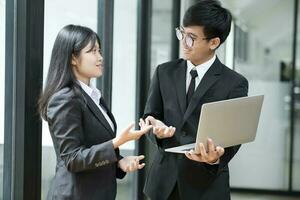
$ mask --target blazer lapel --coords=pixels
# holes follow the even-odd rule
[[[174,70],[173,77],[174,83],[176,87],[176,93],[178,100],[180,108],[183,115],[186,111],[186,72],[187,68],[186,61],[182,61],[176,70]]]
[[[109,132],[114,138],[115,136],[115,135],[111,128],[109,124],[100,110],[91,98],[90,96],[89,96],[82,90],[86,100],[88,106],[91,111],[102,124]]]
[[[117,124],[113,115],[108,107],[105,102],[103,98],[101,96],[100,102],[101,106],[102,104],[105,109],[106,109],[107,113],[114,125],[115,131],[116,133],[117,128]]]
[[[222,71],[222,65],[218,59],[217,57],[215,61],[210,68],[204,76],[198,86],[188,106],[183,118],[183,121],[184,123],[191,114],[198,104],[200,100],[207,91],[219,78]]]

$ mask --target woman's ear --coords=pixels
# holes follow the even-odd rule
[[[78,64],[78,58],[77,60],[76,55],[75,57],[73,53],[72,55],[71,64],[73,66],[77,66]]]
[[[213,37],[210,41],[210,49],[212,50],[216,50],[217,48],[220,44],[220,38],[218,37],[214,38]]]

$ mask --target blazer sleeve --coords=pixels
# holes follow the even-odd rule
[[[126,172],[124,172],[120,167],[119,169],[118,165],[116,165],[116,177],[120,179],[124,178],[126,174]],[[116,151],[116,154],[119,162],[121,159],[123,159],[123,155],[122,157],[119,152],[119,148],[118,148],[114,151]]]
[[[50,100],[48,104],[47,113],[48,122],[50,130],[53,138],[54,146],[61,159],[63,160],[66,167],[70,172],[80,172],[84,171],[97,169],[113,163],[117,161],[117,156],[115,151],[111,140],[106,142],[88,147],[84,146],[84,134],[82,129],[81,118],[81,106],[82,104],[78,98],[71,96],[67,93],[68,94],[64,94],[54,95]]]
[[[155,71],[151,82],[148,94],[148,96],[143,116],[144,120],[147,116],[151,116],[162,121],[163,121],[163,102],[161,94],[160,86],[159,73],[160,66],[158,66]],[[157,147],[161,147],[161,140],[157,138],[156,137],[151,130],[146,136],[153,144],[159,146]]]
[[[210,165],[206,164],[207,167],[218,172],[222,169],[227,166],[229,162],[234,156],[237,152],[241,146],[242,145],[237,145],[231,147],[225,148],[225,151],[223,156],[221,156],[219,165]],[[246,78],[242,77],[233,88],[230,92],[228,98],[229,99],[247,96],[248,94],[248,82]]]

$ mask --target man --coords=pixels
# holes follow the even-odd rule
[[[240,146],[224,148],[215,145],[211,139],[207,139],[207,145],[200,144],[200,153],[196,154],[193,150],[185,154],[166,153],[164,149],[176,146],[195,142],[201,107],[204,103],[246,96],[248,91],[248,81],[241,75],[223,65],[215,55],[215,51],[226,39],[230,31],[232,17],[229,11],[221,6],[217,0],[203,0],[190,7],[186,12],[183,19],[183,26],[176,29],[176,34],[182,45],[183,58],[159,65],[154,73],[144,114],[144,120],[140,120],[140,125],[153,124],[153,132],[149,133],[149,138],[157,145],[158,149],[148,174],[144,190],[145,194],[152,200],[180,199],[185,200],[225,200],[230,199],[230,193],[228,163],[236,153]]]

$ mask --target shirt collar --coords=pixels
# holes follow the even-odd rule
[[[91,85],[89,86],[82,82],[83,81],[78,80],[79,83],[81,87],[91,98],[96,100],[99,101],[102,96],[101,91],[99,90],[95,87]]]
[[[216,58],[216,56],[215,54],[212,58],[205,62],[199,65],[196,65],[196,66],[192,63],[190,62],[192,61],[187,60],[187,72],[189,73],[191,70],[196,69],[198,74],[202,74],[200,73],[204,71],[205,72],[206,72],[214,62]]]

